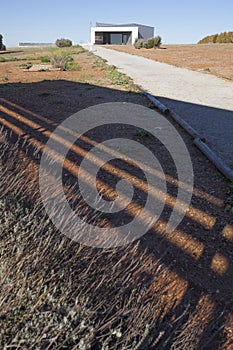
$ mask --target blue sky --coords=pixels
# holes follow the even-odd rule
[[[195,43],[204,36],[225,31],[233,31],[233,0],[227,0],[218,1],[214,0],[177,1],[173,0],[146,0],[142,1],[138,0],[126,0],[110,1],[104,0],[90,1],[68,0],[64,1],[46,0],[32,1],[34,0],[8,0],[1,3],[0,33],[4,36],[4,43],[9,47],[18,46],[18,42],[55,42],[57,38],[63,37],[71,39],[75,43],[86,42],[89,38],[89,30],[91,21],[94,25],[96,21],[114,23],[118,24],[123,23],[138,23],[150,25],[156,27],[156,33],[162,37],[163,43]]]

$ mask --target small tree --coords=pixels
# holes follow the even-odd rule
[[[59,48],[64,47],[71,47],[72,45],[72,41],[68,39],[60,38],[62,39],[57,39],[56,42],[56,46],[61,47]]]
[[[0,33],[0,51],[5,51],[6,49],[6,47],[3,43],[3,37]]]

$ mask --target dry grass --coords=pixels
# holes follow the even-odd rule
[[[222,310],[215,318],[209,330],[211,338],[208,334],[202,339],[205,328],[214,311],[214,303],[206,297],[202,297],[196,305],[189,299],[179,311],[175,312],[186,290],[186,284],[182,280],[177,291],[177,276],[172,275],[169,270],[160,260],[155,260],[147,251],[142,250],[139,243],[119,249],[101,250],[81,246],[57,232],[42,209],[40,201],[36,199],[33,204],[28,198],[27,193],[35,187],[17,161],[19,157],[18,143],[12,146],[6,142],[5,134],[1,134],[0,153],[1,168],[0,187],[0,216],[1,220],[0,269],[1,288],[0,299],[0,345],[2,349],[138,349],[198,349],[200,341],[205,346],[201,349],[207,349],[212,340],[219,337],[227,326],[227,311]],[[226,342],[222,349],[228,349]]]

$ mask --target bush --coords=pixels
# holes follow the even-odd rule
[[[149,49],[153,48],[160,47],[161,43],[162,40],[160,36],[155,36],[157,37],[149,38],[149,39],[145,41],[141,39],[136,39],[134,45],[135,48],[137,49],[144,48]]]
[[[53,55],[50,60],[51,63],[53,68],[59,68],[63,70],[66,70],[67,65],[68,61],[67,56],[65,55]]]
[[[71,47],[72,45],[72,41],[68,39],[60,38],[62,39],[57,39],[56,42],[56,46],[59,47]]]
[[[3,37],[0,33],[0,51],[5,51],[6,49],[6,47],[3,43]]]
[[[154,47],[160,47],[160,46],[162,43],[162,38],[159,36],[157,36],[153,38],[154,42]]]
[[[72,56],[65,54],[62,54],[58,55],[53,55],[50,59],[51,64],[53,68],[59,68],[63,70],[69,70],[76,71],[81,69],[81,67],[78,63],[74,62],[74,60]]]
[[[141,39],[136,39],[134,43],[134,47],[137,49],[139,49],[143,47],[143,40]]]
[[[149,49],[148,41],[144,41],[143,44],[143,48],[148,49]]]
[[[148,39],[145,46],[144,47],[148,49],[154,48],[154,38],[149,38],[151,39]]]

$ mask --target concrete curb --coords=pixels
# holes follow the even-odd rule
[[[219,158],[215,152],[205,143],[205,139],[202,138],[197,131],[193,128],[183,119],[175,112],[171,110],[160,102],[156,97],[147,92],[143,90],[141,90],[141,91],[163,114],[171,116],[188,134],[192,136],[194,140],[193,142],[202,152],[215,166],[226,178],[233,182],[233,170],[224,163],[221,158]]]
[[[231,181],[233,182],[233,170],[226,165],[222,160],[222,159],[218,157],[214,151],[205,143],[200,139],[199,138],[195,138],[194,143],[216,167],[223,175]]]
[[[176,113],[172,111],[152,95],[147,92],[143,90],[140,91],[165,115],[169,115],[193,137],[199,137],[200,139],[200,136],[196,130],[194,129],[184,120]]]

